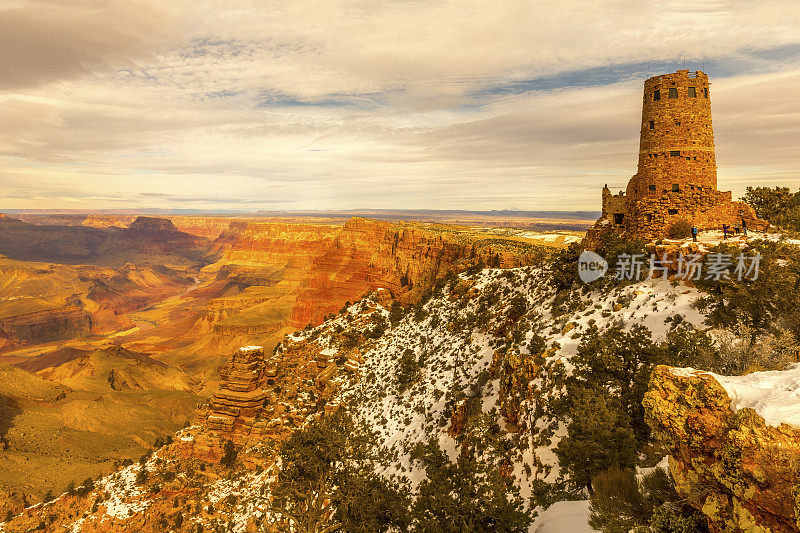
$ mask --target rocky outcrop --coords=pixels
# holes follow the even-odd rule
[[[195,415],[194,422],[206,430],[192,442],[193,455],[215,459],[222,456],[224,441],[229,440],[240,447],[246,444],[253,433],[258,435],[263,424],[260,416],[270,395],[265,387],[267,379],[275,375],[274,367],[269,369],[265,363],[263,348],[259,346],[248,346],[239,349],[230,356],[220,372],[221,381],[219,387],[211,397],[208,403],[201,407]]]
[[[653,428],[655,436],[668,448],[670,455],[670,470],[680,494],[708,517],[709,526],[713,532],[796,532],[800,525],[800,478],[797,473],[800,462],[800,428],[782,424],[778,427],[765,424],[764,419],[751,409],[743,408],[734,412],[727,391],[711,374],[659,366],[654,374],[644,401],[648,424]]]
[[[6,338],[19,345],[37,344],[41,343],[86,337],[90,334],[92,325],[91,317],[78,302],[67,306],[0,318],[0,337]]]
[[[52,226],[41,226],[14,219],[0,219],[0,253],[12,259],[31,261],[54,262],[64,264],[88,264],[108,266],[121,266],[126,263],[172,265],[184,267],[210,262],[211,242],[205,238],[181,232],[168,220],[149,217],[138,217],[129,228],[108,227],[100,228],[76,225]]]
[[[170,219],[180,231],[212,239],[218,238],[222,233],[228,229],[231,221],[231,217],[217,216],[169,216]]]
[[[241,348],[229,358],[222,370],[220,388],[212,396],[209,402],[209,413],[207,419],[208,428],[227,432],[239,445],[252,430],[257,416],[261,411],[268,392],[263,388],[267,375],[262,347],[251,346]]]
[[[137,217],[130,215],[87,215],[80,223],[80,225],[99,228],[117,227],[122,228],[128,227]]]
[[[138,216],[129,226],[129,229],[133,231],[157,233],[177,233],[179,232],[172,221],[168,219],[142,216]]]
[[[192,420],[193,426],[185,430],[181,445],[183,455],[197,457],[211,462],[218,461],[223,453],[225,441],[230,440],[238,447],[250,448],[268,441],[281,441],[306,422],[310,416],[338,408],[337,396],[341,374],[357,374],[362,362],[361,350],[377,341],[379,337],[374,332],[386,327],[385,316],[392,301],[386,290],[379,290],[352,307],[338,319],[327,322],[313,330],[287,336],[272,354],[265,354],[260,345],[241,348],[230,357],[220,372],[220,384],[208,402],[199,408]],[[336,339],[334,347],[327,343],[329,338]]]

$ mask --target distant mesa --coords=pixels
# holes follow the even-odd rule
[[[130,224],[129,229],[135,231],[157,233],[181,233],[170,219],[151,217],[143,216],[139,216]]]
[[[732,228],[746,224],[749,229],[763,229],[768,223],[759,219],[751,207],[741,202],[732,201],[731,191],[717,191],[717,171],[711,115],[709,77],[701,71],[680,70],[674,73],[655,76],[645,81],[641,125],[638,171],[630,180],[625,191],[613,195],[607,185],[602,189],[602,215],[587,233],[588,248],[595,248],[606,234],[619,233],[649,239],[665,237],[670,227],[679,223],[688,224],[701,230],[720,229],[725,224]]]

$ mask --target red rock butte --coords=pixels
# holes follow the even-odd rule
[[[711,112],[709,77],[701,71],[680,70],[674,73],[650,77],[644,84],[639,156],[637,173],[631,178],[624,193],[612,194],[607,185],[602,190],[602,216],[587,233],[588,244],[596,246],[603,235],[615,232],[648,239],[664,237],[675,223],[685,221],[700,230],[719,229],[725,224],[732,228],[744,224],[753,229],[762,229],[767,224],[758,218],[751,207],[741,202],[732,201],[731,191],[717,191],[717,173]]]

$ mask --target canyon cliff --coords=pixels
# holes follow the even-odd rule
[[[359,218],[352,218],[343,226],[300,224],[274,224],[235,222],[215,242],[224,252],[220,265],[234,265],[240,279],[257,270],[263,279],[266,265],[284,281],[296,285],[298,290],[291,309],[289,325],[296,327],[319,323],[323,317],[338,310],[342,305],[378,288],[385,288],[404,305],[417,302],[436,280],[448,274],[480,263],[507,268],[532,264],[540,257],[535,247],[517,241],[491,238],[462,227],[397,223]]]

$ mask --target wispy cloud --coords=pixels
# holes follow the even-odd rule
[[[702,66],[710,74],[721,185],[740,194],[747,183],[800,185],[800,101],[800,4],[792,0],[688,2],[563,1],[556,4],[514,0],[491,2],[435,1],[384,2],[231,0],[221,4],[194,1],[94,0],[10,0],[0,12],[0,209],[50,207],[56,202],[89,208],[108,206],[166,207],[173,203],[194,208],[348,208],[352,207],[501,209],[510,206],[529,209],[596,209],[600,185],[623,186],[635,169],[642,80],[650,74]]]

